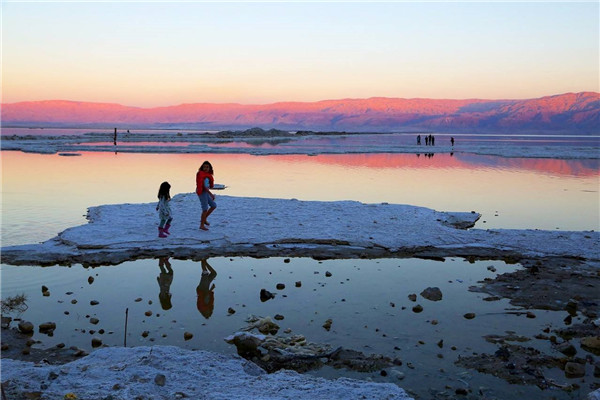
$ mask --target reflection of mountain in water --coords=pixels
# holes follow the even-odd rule
[[[599,175],[600,165],[600,160],[596,159],[572,160],[525,158],[509,158],[494,156],[467,154],[455,154],[439,153],[432,157],[419,157],[414,154],[391,154],[357,154],[323,155],[315,156],[314,160],[318,163],[340,165],[350,168],[355,167],[362,167],[383,169],[392,168],[418,169],[422,168],[431,169],[477,169],[482,167],[496,169],[511,169],[540,172],[546,174],[564,176],[575,176],[582,177]],[[290,158],[302,157],[304,156],[286,156]]]

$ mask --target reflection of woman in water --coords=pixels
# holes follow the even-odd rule
[[[173,271],[171,265],[169,261],[169,257],[159,257],[159,267],[161,271],[157,279],[160,288],[159,297],[160,303],[163,310],[169,310],[172,306],[171,301],[171,297],[170,288],[173,278]]]
[[[215,287],[214,282],[210,288],[211,283],[217,275],[216,271],[208,263],[206,259],[201,259],[202,275],[201,280],[196,290],[197,294],[197,307],[200,313],[207,319],[212,315],[214,307],[214,291]]]

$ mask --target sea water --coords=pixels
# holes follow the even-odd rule
[[[508,312],[516,310],[506,300],[483,302],[484,295],[468,290],[482,280],[521,268],[498,261],[468,262],[457,257],[439,261],[414,259],[330,260],[232,257],[207,259],[218,275],[209,283],[215,297],[209,313],[198,308],[198,287],[202,281],[200,262],[178,259],[176,254],[169,260],[174,274],[162,275],[158,259],[129,261],[119,265],[85,269],[82,265],[43,267],[1,265],[2,298],[26,293],[28,310],[17,316],[37,324],[49,321],[58,323],[53,336],[34,333],[45,348],[61,342],[91,350],[91,338],[98,335],[106,345],[137,345],[172,344],[188,348],[234,353],[235,349],[222,338],[245,327],[249,315],[266,316],[283,315],[280,327],[306,336],[309,341],[401,358],[406,379],[394,382],[427,399],[429,388],[442,392],[446,386],[464,387],[463,381],[501,399],[518,393],[523,398],[545,398],[551,394],[532,387],[510,386],[499,379],[454,366],[455,359],[478,352],[494,353],[497,346],[483,340],[482,335],[514,333],[529,337],[547,327],[559,327],[566,313],[536,310],[536,319]],[[45,241],[70,226],[85,224],[86,207],[100,204],[154,202],[161,181],[171,182],[171,195],[195,191],[195,171],[206,158],[214,165],[216,182],[228,186],[222,193],[234,196],[289,198],[326,201],[355,200],[370,203],[388,202],[424,206],[443,211],[475,211],[483,214],[476,228],[598,230],[598,160],[512,159],[490,156],[437,154],[432,157],[403,154],[282,155],[258,156],[243,154],[165,154],[85,153],[72,157],[2,151],[2,246]],[[439,303],[417,298],[425,311],[414,314],[408,294],[418,294],[428,286],[438,286],[445,296]],[[325,369],[311,373],[326,376],[349,376],[391,381],[379,375]],[[275,299],[262,303],[258,296],[262,287],[277,294]],[[168,301],[160,295],[160,283],[170,280]],[[532,340],[525,345],[548,350],[548,341]],[[213,217],[211,229],[218,229],[218,214],[227,212],[219,208]],[[331,317],[333,329],[326,331],[321,325]],[[124,334],[125,310],[128,310],[128,335]],[[471,321],[461,316],[469,311],[478,315]],[[42,296],[41,285],[49,287],[50,296]],[[188,342],[183,337],[185,330],[195,334]],[[554,391],[556,398],[569,398],[568,394]],[[275,290],[278,282],[286,285],[284,290]],[[100,319],[97,325],[90,322],[91,317]],[[436,344],[444,340],[443,349]]]

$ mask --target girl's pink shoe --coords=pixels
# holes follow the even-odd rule
[[[166,238],[168,236],[164,233],[164,229],[159,227],[158,229],[159,233],[158,232],[158,237],[162,238]]]
[[[164,228],[163,227],[163,232],[168,235],[170,234],[169,229],[171,225],[170,224],[166,224]]]

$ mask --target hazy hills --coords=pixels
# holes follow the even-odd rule
[[[2,126],[56,126],[85,127],[92,126],[128,128],[139,127],[160,127],[214,129],[223,129],[256,127],[296,130],[359,131],[385,132],[390,131],[502,132],[507,133],[545,131],[586,134],[600,133],[600,93],[592,92],[570,93],[525,100],[482,100],[478,99],[456,100],[384,98],[327,100],[315,102],[283,102],[261,105],[198,103],[165,107],[145,108],[133,107],[116,104],[55,100],[12,103],[1,105]]]

